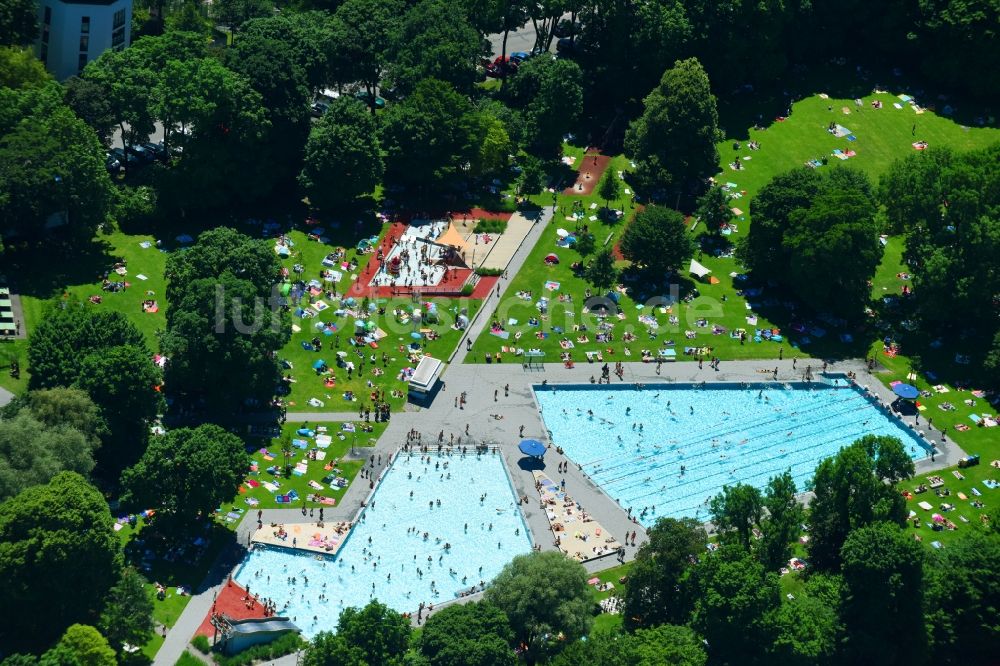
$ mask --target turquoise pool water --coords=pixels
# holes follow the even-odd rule
[[[769,479],[789,468],[801,492],[811,478],[818,462],[866,434],[898,436],[915,459],[929,454],[920,438],[861,390],[842,380],[792,385],[675,384],[637,389],[633,386],[535,387],[537,400],[553,444],[560,447],[611,497],[648,527],[660,516],[707,519],[707,501],[725,486],[743,482],[763,488]]]
[[[421,601],[434,605],[455,598],[456,593],[493,578],[512,557],[531,550],[531,541],[499,454],[465,455],[402,453],[393,462],[350,535],[334,557],[297,553],[287,549],[258,547],[248,554],[234,576],[236,581],[277,602],[279,614],[291,617],[308,638],[323,630],[334,630],[342,608],[361,607],[374,598],[401,612],[416,611]]]

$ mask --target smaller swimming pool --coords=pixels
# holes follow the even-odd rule
[[[281,548],[258,547],[249,553],[235,574],[236,581],[277,602],[279,613],[292,619],[308,638],[323,630],[334,630],[341,611],[347,607],[362,607],[374,598],[401,612],[416,611],[420,603],[436,604],[455,599],[459,592],[494,578],[511,558],[531,550],[531,541],[500,454],[424,454],[400,453],[382,479],[370,503],[335,557],[301,553]]]

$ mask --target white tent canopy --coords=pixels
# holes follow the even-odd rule
[[[712,272],[707,268],[695,260],[693,258],[690,263],[689,272],[697,277],[697,278],[702,279]]]

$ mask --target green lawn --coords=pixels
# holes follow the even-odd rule
[[[204,662],[190,653],[189,651],[184,651],[180,657],[175,663],[175,666],[204,666]]]
[[[289,462],[293,467],[305,461],[308,471],[302,475],[284,476],[284,458],[281,448],[281,438],[267,439],[254,444],[255,449],[252,458],[257,467],[257,472],[251,471],[246,478],[262,484],[266,482],[280,485],[277,492],[270,491],[262,485],[255,488],[244,481],[237,497],[230,503],[224,504],[217,512],[217,517],[225,524],[235,527],[245,515],[253,514],[257,509],[316,507],[322,506],[317,502],[305,502],[307,496],[316,493],[339,500],[346,493],[346,488],[331,488],[329,483],[324,483],[322,491],[309,486],[310,482],[319,482],[325,477],[332,474],[343,477],[350,485],[363,465],[363,460],[344,460],[354,446],[360,448],[371,446],[371,442],[378,439],[387,427],[386,423],[370,423],[371,432],[363,432],[364,421],[355,421],[356,433],[342,432],[342,423],[288,423],[283,426],[281,435],[307,442],[308,450],[292,446]],[[306,427],[313,429],[325,427],[333,442],[325,449],[318,449],[312,439],[296,434],[297,430]],[[293,489],[301,500],[290,504],[279,504],[275,499],[277,494],[288,494]],[[324,460],[308,461],[308,452],[315,449],[325,452]],[[273,455],[273,460],[267,460],[261,448]],[[249,504],[256,499],[257,505]],[[268,470],[274,468],[275,474]]]
[[[982,528],[981,517],[992,511],[1000,500],[1000,488],[991,489],[983,484],[984,480],[1000,481],[1000,469],[989,466],[994,457],[988,458],[984,455],[980,465],[962,469],[955,467],[920,476],[899,484],[901,490],[910,492],[913,497],[906,500],[907,508],[914,513],[919,520],[919,527],[913,527],[912,517],[906,529],[918,536],[927,547],[931,547],[932,542],[937,541],[945,548],[971,530]],[[954,524],[956,529],[935,530],[931,526],[933,514],[940,514]],[[915,490],[921,483],[930,488],[930,476],[940,477],[944,482],[944,487],[916,494]],[[926,510],[917,505],[924,501],[932,506],[932,510]],[[943,510],[943,504],[951,504],[955,509]],[[935,493],[945,491],[950,494],[940,496]],[[973,506],[973,502],[983,503],[982,507]],[[953,472],[957,472],[965,478],[959,479]],[[978,496],[972,492],[973,487],[980,492]],[[967,499],[958,498],[958,493],[964,494]]]
[[[415,305],[423,307],[423,302],[416,304],[409,298],[373,298],[371,302],[377,309],[370,318],[388,335],[378,343],[378,348],[355,347],[350,344],[356,320],[351,314],[337,314],[338,305],[323,295],[316,298],[330,307],[311,318],[299,318],[293,314],[293,331],[290,341],[279,353],[279,357],[293,366],[285,371],[294,381],[287,384],[291,392],[285,397],[289,411],[353,411],[372,402],[371,393],[376,390],[385,391],[385,400],[396,408],[405,402],[406,382],[400,378],[402,369],[416,366],[418,353],[422,353],[446,360],[463,334],[450,326],[462,310],[471,318],[480,306],[479,301],[468,299],[432,298],[439,311],[439,323],[422,326],[433,330],[439,337],[432,340],[423,337],[419,339],[420,349],[411,349],[415,327],[393,313],[397,311],[412,312]],[[325,256],[335,250],[335,246],[308,240],[304,232],[296,231],[289,235],[294,245],[293,255],[281,262],[293,279],[297,277],[306,281],[317,279]],[[356,299],[356,306],[339,306],[348,311],[363,309],[364,298],[372,293],[365,286],[370,277],[364,273],[371,255],[348,249],[344,262],[356,257],[358,268],[352,272],[337,269],[344,277],[332,286],[341,297]],[[349,378],[346,368],[336,366],[337,352],[346,352],[345,362],[353,362],[356,370]],[[321,323],[337,325],[337,331],[330,336],[321,332],[315,327]],[[302,344],[317,338],[323,343],[320,351],[305,350]],[[325,360],[332,371],[322,374],[313,370],[316,360]],[[349,402],[344,396],[347,391],[353,392],[354,400]],[[294,269],[297,263],[305,270],[297,276]],[[330,388],[325,384],[332,379],[335,383]]]

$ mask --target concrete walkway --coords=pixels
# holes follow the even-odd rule
[[[524,240],[536,225],[537,214],[533,214],[530,218],[518,211],[509,220],[505,232],[496,237],[492,243],[489,252],[479,264],[482,268],[493,269],[506,269],[510,273],[510,264],[517,252],[523,245]]]

